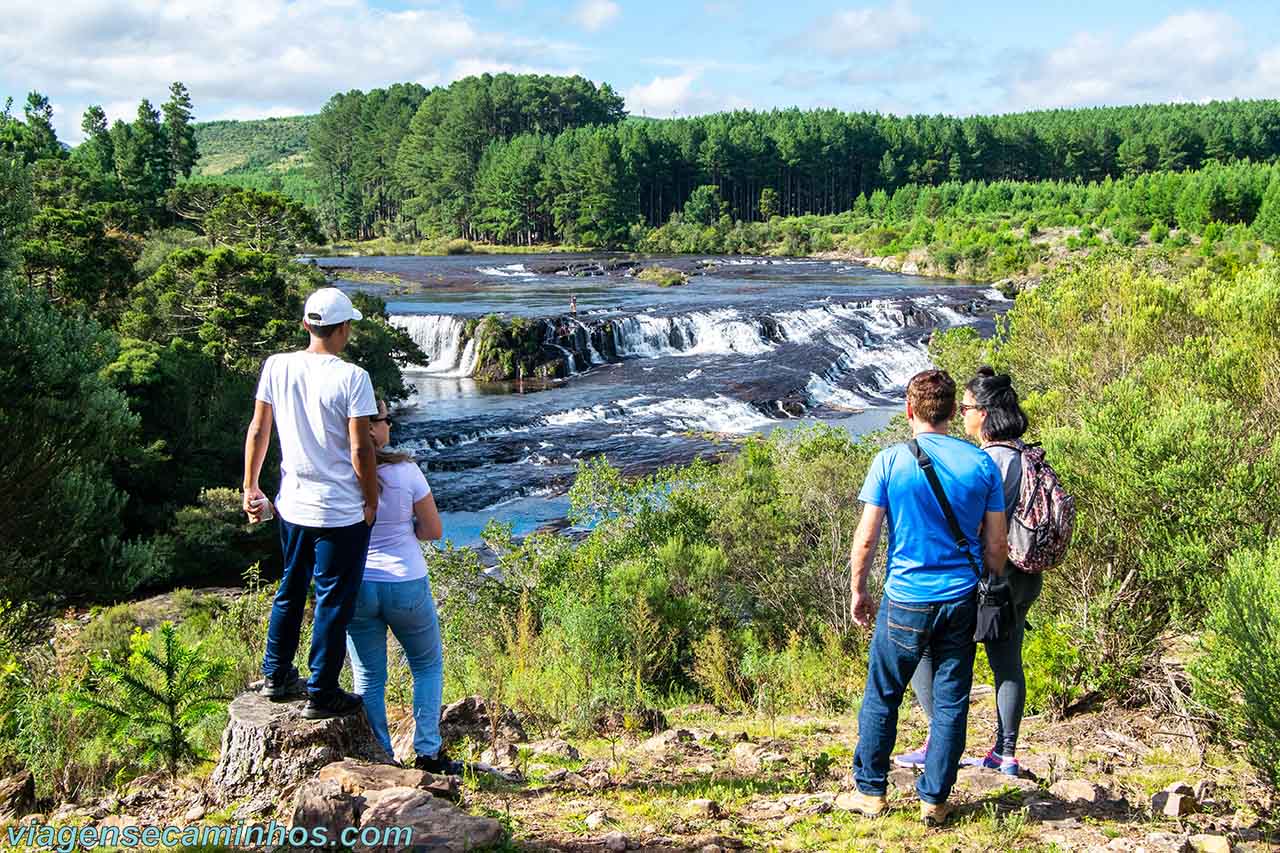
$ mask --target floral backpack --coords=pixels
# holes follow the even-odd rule
[[[1009,559],[1024,572],[1038,574],[1061,563],[1064,559],[1072,536],[1076,510],[1075,499],[1065,491],[1057,474],[1046,460],[1044,450],[1037,444],[1028,444],[1020,440],[988,442],[986,446],[1003,446],[1019,452],[1022,469],[1022,481],[1019,499],[1009,525]]]

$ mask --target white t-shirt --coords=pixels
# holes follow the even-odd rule
[[[363,520],[363,497],[352,461],[348,422],[350,418],[376,415],[378,410],[370,378],[366,370],[332,355],[302,351],[269,356],[263,368],[255,398],[272,406],[274,423],[281,447],[281,487],[274,506],[280,517],[295,525],[326,528],[348,526]]]
[[[376,520],[371,532],[364,576],[364,581],[397,582],[417,580],[427,576],[427,568],[420,544],[414,531],[413,504],[432,492],[422,470],[413,461],[378,465],[380,493]]]

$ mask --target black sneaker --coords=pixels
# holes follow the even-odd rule
[[[307,719],[314,720],[320,720],[346,716],[358,713],[363,710],[363,702],[360,696],[339,689],[330,694],[324,695],[312,694],[303,709],[302,716]]]
[[[414,762],[414,769],[421,770],[436,775],[461,775],[464,769],[463,763],[451,760],[443,750],[436,757],[417,755]]]
[[[296,668],[290,668],[286,674],[278,677],[266,677],[260,692],[265,697],[272,701],[282,701],[305,698],[307,694],[305,683],[301,678]]]

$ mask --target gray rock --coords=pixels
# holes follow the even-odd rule
[[[510,767],[517,764],[519,757],[519,751],[512,743],[500,743],[496,746],[485,750],[480,757],[481,762],[501,767]]]
[[[547,773],[544,778],[546,782],[554,784],[565,780],[569,773],[568,769],[558,768]]]
[[[1075,780],[1062,780],[1051,787],[1050,793],[1067,803],[1099,805],[1105,802],[1110,798],[1106,789],[1088,780],[1077,779]]]
[[[530,751],[535,755],[573,761],[580,760],[581,756],[579,752],[573,745],[562,739],[547,739],[529,744]]]
[[[696,799],[688,802],[684,809],[684,814],[689,817],[706,819],[719,817],[721,813],[721,806],[717,801],[710,799]]]
[[[594,811],[586,816],[584,822],[587,828],[592,831],[596,831],[612,821],[604,811]]]
[[[1149,833],[1144,840],[1144,845],[1150,853],[1190,853],[1192,848],[1186,836],[1167,832]]]
[[[229,709],[229,721],[223,733],[220,758],[209,780],[209,792],[216,803],[228,803],[247,796],[256,797],[280,792],[314,777],[323,767],[350,757],[380,763],[389,759],[375,737],[363,713],[321,721],[306,720],[301,716],[304,701],[273,702],[256,693],[243,693],[232,702]]]
[[[184,814],[184,821],[188,824],[193,824],[203,819],[207,812],[203,805],[198,804],[189,808]]]
[[[494,731],[493,716],[488,701],[478,696],[470,696],[452,703],[444,708],[441,715],[440,728],[442,738],[447,745],[469,738],[476,743],[489,744]],[[497,713],[496,732],[498,741],[508,743],[525,742],[528,738],[518,717],[509,708],[500,708]]]
[[[641,749],[650,752],[662,752],[680,744],[692,743],[696,740],[692,732],[682,729],[669,729],[648,739],[641,744]]]
[[[335,781],[347,792],[353,795],[394,787],[412,787],[421,789],[447,800],[457,802],[461,797],[457,778],[434,775],[421,770],[352,760],[348,759],[328,765],[320,770],[317,778],[322,781]]]
[[[1216,784],[1214,781],[1205,779],[1197,782],[1193,788],[1192,795],[1198,804],[1202,804],[1213,798],[1216,791]]]
[[[734,765],[746,771],[756,771],[769,764],[776,764],[785,762],[785,757],[780,754],[768,751],[760,745],[749,742],[742,742],[735,745],[729,752],[729,756]]]
[[[1192,849],[1198,853],[1232,853],[1233,847],[1229,839],[1220,835],[1198,834],[1190,837],[1189,842]]]
[[[1192,796],[1168,791],[1159,791],[1152,797],[1151,806],[1153,813],[1175,818],[1194,813],[1197,809],[1196,802]]]
[[[303,827],[310,831],[322,826],[330,836],[336,838],[345,829],[359,825],[360,809],[355,796],[344,789],[337,780],[310,780],[302,784],[295,793],[290,821],[290,827]]]
[[[11,820],[33,810],[35,806],[35,780],[30,771],[25,770],[17,774],[0,780],[0,821]]]
[[[1041,822],[1060,820],[1066,816],[1066,807],[1064,803],[1055,799],[1036,799],[1026,803],[1024,807],[1030,820]]]
[[[1183,781],[1179,781],[1171,784],[1164,790],[1170,793],[1186,796],[1194,796],[1194,790],[1191,785]]]
[[[629,840],[626,835],[619,831],[613,831],[604,836],[603,842],[607,850],[618,852],[627,850],[629,844]]]
[[[977,766],[961,768],[957,775],[956,786],[975,793],[990,793],[1010,788],[1030,792],[1038,790],[1038,785],[1030,778],[1008,776],[995,770]]]
[[[491,846],[499,842],[503,835],[502,827],[496,820],[473,816],[445,801],[417,788],[397,787],[366,793],[366,804],[360,826],[386,829],[401,827],[412,831],[412,844],[372,846],[359,844],[354,848],[359,853],[389,853],[393,850],[406,850],[421,853],[428,851],[443,851],[453,853]]]
[[[890,786],[900,791],[909,792],[915,790],[916,778],[916,774],[913,770],[906,768],[896,768],[891,770],[888,776],[888,781]]]

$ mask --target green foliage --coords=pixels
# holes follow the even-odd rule
[[[299,340],[300,294],[290,286],[281,258],[253,250],[224,247],[211,250],[191,249],[173,253],[151,278],[136,287],[129,307],[120,323],[123,334],[164,344],[179,339],[198,341],[200,352],[228,369],[253,373],[268,354],[288,349]]]
[[[645,281],[654,283],[661,287],[668,287],[680,285],[687,283],[687,278],[685,274],[678,270],[666,267],[653,266],[642,269],[636,276],[637,280]]]
[[[155,634],[136,631],[130,641],[130,654],[125,662],[106,657],[95,658],[82,690],[74,696],[78,707],[100,712],[108,723],[108,735],[128,749],[141,751],[136,765],[145,768],[161,760],[173,779],[181,765],[194,761],[207,761],[192,744],[192,733],[218,711],[226,697],[220,694],[221,682],[231,666],[226,659],[206,657],[200,643],[188,647],[179,638],[173,623],[165,622]]]
[[[685,220],[704,226],[715,224],[719,219],[725,206],[715,185],[703,185],[694,189],[684,206],[683,213]]]
[[[1263,549],[1241,549],[1229,558],[1215,594],[1210,598],[1200,657],[1191,667],[1196,696],[1222,718],[1226,728],[1219,733],[1226,739],[1242,742],[1249,760],[1272,786],[1280,786],[1280,698],[1274,688],[1280,678],[1280,662],[1275,653],[1280,646],[1280,545],[1273,541]]]
[[[201,225],[211,245],[244,247],[259,252],[290,255],[301,245],[320,242],[323,238],[315,218],[302,204],[279,193],[265,193],[254,190],[242,190],[224,195],[203,218]]]
[[[450,255],[462,255],[471,254],[473,251],[472,243],[468,240],[459,238],[448,241],[445,247],[445,254]]]
[[[113,587],[125,580],[110,573],[108,558],[115,550],[120,529],[120,510],[126,498],[113,485],[110,474],[131,444],[137,424],[123,395],[108,385],[98,374],[113,358],[115,340],[89,319],[65,316],[42,296],[0,280],[0,426],[6,438],[0,457],[0,476],[7,485],[0,500],[0,538],[7,544],[8,556],[1,571],[6,595],[19,596],[34,590],[83,588],[97,581]]]
[[[1032,439],[1041,441],[1078,505],[1075,539],[1067,563],[1046,577],[1045,603],[1069,631],[1080,661],[1066,687],[1126,696],[1134,677],[1156,651],[1158,637],[1170,624],[1193,627],[1213,598],[1216,580],[1204,567],[1224,564],[1237,549],[1261,547],[1280,508],[1280,453],[1273,434],[1275,365],[1280,362],[1280,339],[1270,318],[1280,302],[1280,270],[1274,263],[1228,275],[1156,272],[1132,261],[1100,258],[1046,279],[1038,288],[1020,295],[1003,331],[989,346],[962,332],[938,336],[933,353],[939,364],[963,377],[984,361],[1013,373],[1033,427]]]
[[[21,245],[22,273],[31,287],[40,287],[51,301],[79,309],[95,310],[123,297],[132,283],[137,250],[131,241],[109,234],[102,217],[91,210],[46,207],[37,212],[30,225],[27,238]]]

